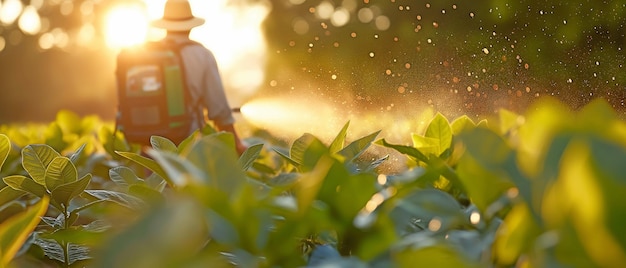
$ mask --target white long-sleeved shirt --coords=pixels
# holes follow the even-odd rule
[[[182,58],[187,86],[192,99],[192,103],[196,104],[200,101],[200,107],[206,110],[206,114],[208,118],[218,125],[233,125],[235,121],[225,93],[216,59],[211,51],[200,44],[184,46],[180,52]],[[182,43],[189,40],[187,35],[183,34],[169,34],[166,38]],[[204,121],[199,121],[197,117],[201,115],[197,113],[193,113],[194,117],[191,132],[199,128],[198,123]]]

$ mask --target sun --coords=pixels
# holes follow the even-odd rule
[[[148,33],[149,25],[149,18],[144,5],[137,3],[114,6],[108,13],[106,19],[106,39],[107,45],[111,48],[122,48],[140,44],[145,42]]]

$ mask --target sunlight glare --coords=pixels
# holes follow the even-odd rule
[[[241,107],[241,113],[245,120],[255,126],[272,130],[273,134],[286,138],[290,136],[306,132],[311,133],[321,139],[330,139],[336,134],[335,131],[341,127],[336,121],[338,117],[334,115],[332,107],[323,101],[313,99],[309,97],[303,98],[299,98],[292,96],[286,99],[281,97],[267,98],[257,98],[247,103]]]
[[[36,7],[32,6],[27,6],[20,17],[18,23],[19,28],[25,33],[31,35],[35,35],[39,33],[41,29],[41,20],[39,15],[36,9]]]
[[[261,26],[270,9],[269,5],[261,2],[240,4],[225,0],[216,1],[196,0],[190,0],[194,16],[206,19],[206,23],[193,29],[190,34],[190,38],[201,43],[213,52],[217,60],[225,87],[234,89],[237,93],[230,95],[244,99],[254,94],[264,80],[264,76],[266,45]],[[150,27],[148,22],[162,17],[165,0],[142,0],[140,4],[118,6],[111,10],[107,19],[107,43],[111,49],[118,49],[129,46],[140,44],[146,41],[157,41],[165,36],[165,30]],[[233,103],[238,104],[237,99]]]
[[[126,47],[140,44],[146,41],[148,25],[148,17],[144,8],[137,4],[129,4],[127,5],[121,5],[114,8],[108,13],[106,21],[106,27],[107,45],[112,48]]]
[[[23,9],[23,5],[21,1],[19,0],[6,0],[0,7],[0,21],[2,24],[9,25],[13,24],[17,19],[21,13]]]

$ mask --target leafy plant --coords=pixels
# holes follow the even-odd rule
[[[450,121],[441,114],[434,114],[430,122],[408,138],[412,146],[391,144],[376,131],[350,142],[346,140],[349,121],[328,145],[312,134],[304,134],[285,147],[269,144],[259,139],[240,156],[236,154],[232,135],[208,128],[195,133],[179,145],[155,135],[144,155],[131,143],[111,151],[101,144],[78,146],[77,150],[60,152],[47,144],[33,143],[21,148],[0,133],[0,167],[7,162],[12,175],[5,176],[0,191],[0,254],[4,266],[49,265],[103,267],[186,267],[195,266],[302,267],[348,266],[353,267],[467,267],[560,266],[617,267],[626,262],[625,208],[621,199],[626,193],[622,160],[626,158],[626,125],[605,102],[598,100],[576,112],[565,109],[556,102],[542,102],[523,116],[503,109],[494,120],[475,122],[465,115]],[[389,156],[364,157],[372,144],[389,148],[407,156],[406,169],[382,175],[378,168]],[[62,133],[94,134],[64,125]],[[121,135],[93,141],[126,143]],[[20,148],[19,170],[12,159],[16,148]],[[82,121],[70,118],[62,119],[75,125]]]

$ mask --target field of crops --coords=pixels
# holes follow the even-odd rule
[[[120,133],[113,134],[112,125],[94,116],[80,117],[68,111],[59,112],[56,121],[44,124],[0,126],[0,267],[421,267],[624,267],[626,258],[626,125],[607,103],[599,99],[574,112],[555,100],[542,100],[522,115],[501,109],[497,118],[475,122],[468,117],[449,118],[437,113],[423,130],[411,134],[412,146],[391,143],[377,131],[348,141],[349,121],[329,144],[305,132],[286,147],[259,138],[249,137],[250,148],[241,156],[235,154],[233,136],[206,128],[177,145],[161,137],[152,137],[152,147],[143,155],[137,145],[128,145]],[[406,168],[394,174],[382,174],[379,168],[389,157],[363,157],[373,147],[385,148],[406,156]]]

